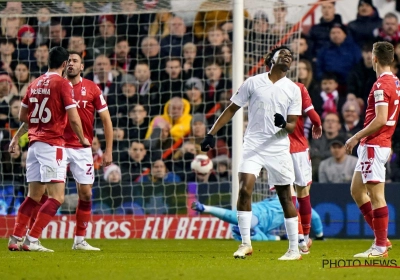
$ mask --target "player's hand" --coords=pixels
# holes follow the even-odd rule
[[[13,137],[9,145],[8,151],[10,152],[8,153],[14,153],[15,151],[16,146],[18,146],[19,138],[15,137]]]
[[[352,154],[352,151],[354,147],[358,144],[359,140],[356,136],[355,134],[354,136],[347,140],[345,144],[346,153],[350,155]]]
[[[214,148],[215,146],[215,139],[213,135],[209,134],[207,134],[201,143],[201,150],[204,152],[209,151],[209,150]]]
[[[112,161],[112,152],[109,152],[107,151],[103,154],[102,161],[103,159],[102,163],[103,167],[105,167],[111,165]]]
[[[281,114],[277,113],[274,116],[274,125],[280,128],[285,128],[286,126],[286,122],[284,118]]]
[[[87,147],[91,147],[91,145],[88,139],[86,138],[85,137],[83,141],[81,141],[79,142],[83,145],[82,146],[86,148]]]
[[[322,126],[313,126],[312,129],[312,135],[313,139],[319,139],[322,135]]]

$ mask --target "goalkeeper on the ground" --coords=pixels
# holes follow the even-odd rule
[[[259,202],[252,203],[251,235],[251,241],[257,241],[280,240],[282,236],[276,235],[277,231],[284,225],[284,214],[281,205],[277,196],[276,195]],[[222,220],[231,224],[233,239],[241,240],[240,232],[238,227],[237,212],[232,210],[228,210],[223,208],[205,205],[198,202],[193,202],[191,208],[197,212],[210,214]],[[312,208],[312,221],[311,219],[312,229],[317,239],[323,239],[323,229],[320,217],[316,211]]]

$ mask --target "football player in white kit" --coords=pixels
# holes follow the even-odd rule
[[[236,258],[244,258],[253,252],[250,238],[251,218],[252,220],[251,199],[255,181],[263,166],[268,172],[268,184],[275,185],[284,213],[286,230],[289,241],[289,250],[278,260],[298,260],[302,258],[298,248],[298,219],[296,210],[292,202],[290,186],[295,178],[293,164],[289,150],[289,141],[288,134],[294,131],[298,117],[301,113],[302,108],[300,88],[285,76],[290,67],[293,59],[291,50],[283,46],[274,49],[266,55],[265,63],[271,68],[270,72],[264,73],[248,78],[242,85],[231,99],[231,103],[220,116],[204,139],[201,146],[203,152],[215,147],[215,140],[214,135],[233,117],[237,110],[248,104],[248,126],[245,133],[243,147],[243,155],[239,170],[240,191],[237,206],[238,224],[242,239],[242,243],[233,255]]]

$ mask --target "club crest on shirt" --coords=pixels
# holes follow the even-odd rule
[[[86,87],[82,87],[81,90],[81,94],[82,96],[86,96]]]

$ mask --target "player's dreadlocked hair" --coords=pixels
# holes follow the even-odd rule
[[[293,54],[291,50],[288,47],[284,46],[276,46],[278,47],[274,47],[270,52],[265,55],[264,60],[264,64],[270,68],[271,68],[272,64],[272,58],[274,57],[275,53],[283,49],[285,49],[289,51],[292,55],[293,57]]]

